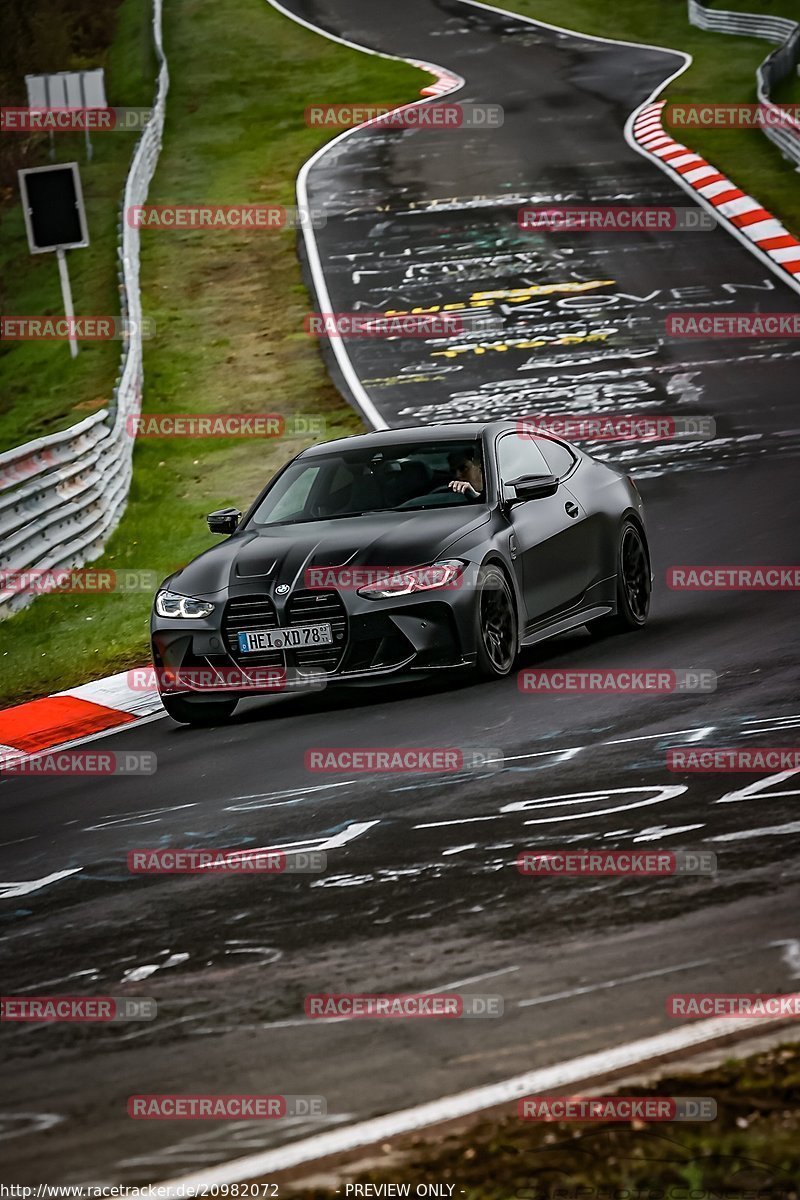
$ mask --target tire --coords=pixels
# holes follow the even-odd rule
[[[587,624],[587,628],[592,636],[603,637],[640,629],[646,624],[649,613],[652,586],[651,581],[649,549],[645,536],[639,527],[630,520],[626,520],[620,528],[617,553],[617,612],[599,618]]]
[[[507,676],[512,669],[517,656],[518,646],[518,624],[513,595],[506,577],[498,567],[489,565],[480,572],[481,581],[478,588],[475,618],[476,622],[476,666],[479,674],[485,678],[499,678]]]
[[[199,701],[180,696],[161,695],[161,701],[168,715],[177,722],[196,726],[208,726],[222,723],[232,715],[236,707],[237,699],[227,698],[210,701]]]

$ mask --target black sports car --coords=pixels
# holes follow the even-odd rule
[[[652,577],[641,496],[632,480],[562,440],[525,429],[513,421],[381,431],[316,445],[294,457],[268,484],[245,515],[231,508],[210,514],[209,528],[228,538],[167,579],[156,596],[152,620],[153,657],[164,706],[177,721],[206,724],[230,716],[241,696],[326,683],[347,684],[464,668],[495,677],[510,673],[520,648],[582,625],[599,634],[640,628],[647,620]]]

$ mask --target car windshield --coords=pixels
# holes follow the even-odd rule
[[[248,524],[260,526],[352,517],[367,513],[403,511],[463,506],[482,502],[485,495],[481,441],[464,439],[418,444],[379,445],[302,458],[291,464],[265,495]]]

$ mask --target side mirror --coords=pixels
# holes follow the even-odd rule
[[[554,495],[558,489],[559,483],[557,477],[550,475],[535,476],[526,474],[510,482],[509,487],[514,490],[515,498],[520,501],[525,501],[548,497]]]
[[[234,533],[243,514],[234,508],[228,508],[216,511],[207,516],[207,521],[210,532],[216,534],[230,535]]]

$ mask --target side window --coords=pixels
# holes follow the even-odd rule
[[[574,457],[568,449],[558,443],[545,439],[539,439],[538,445],[546,460],[552,474],[559,478],[565,475],[572,467],[575,461]]]
[[[553,473],[535,440],[529,436],[515,433],[502,435],[498,443],[498,460],[501,482],[506,483],[525,475],[547,475]]]

